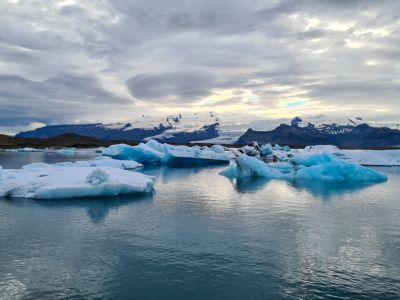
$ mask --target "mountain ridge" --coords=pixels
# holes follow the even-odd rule
[[[257,131],[250,129],[237,140],[235,144],[246,144],[254,142],[260,143],[283,144],[293,144],[306,146],[309,145],[334,145],[340,147],[387,147],[400,146],[400,130],[383,127],[373,127],[365,123],[354,125],[355,126],[347,125],[326,124],[322,127],[316,127],[312,125],[305,127],[300,127],[294,124],[289,125],[283,124],[270,131]]]
[[[212,112],[208,113],[181,114],[165,116],[142,116],[130,122],[81,124],[49,125],[34,130],[18,133],[15,137],[30,138],[51,138],[61,134],[70,133],[87,136],[103,141],[120,140],[136,142],[142,142],[151,139],[155,139],[161,142],[174,143],[184,143],[197,142],[221,144],[241,144],[253,141],[290,144],[320,144],[330,143],[338,145],[345,144],[351,146],[352,141],[355,145],[392,146],[399,141],[393,137],[398,134],[400,123],[382,123],[366,121],[360,117],[350,118],[340,118],[332,119],[322,115],[313,116],[305,118],[296,117],[291,119],[256,119],[250,116],[218,116]],[[368,129],[359,126],[364,124],[369,125]],[[381,128],[387,128],[384,135]],[[373,136],[372,140],[365,132]],[[383,134],[386,138],[378,137]]]

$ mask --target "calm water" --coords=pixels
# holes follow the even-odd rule
[[[400,170],[396,168],[381,168],[391,179],[385,184],[352,186],[311,184],[307,182],[290,183],[285,181],[251,180],[234,183],[217,173],[225,167],[205,168],[152,168],[143,172],[157,176],[156,191],[153,195],[107,198],[35,201],[23,199],[0,199],[0,299],[400,299]],[[52,162],[72,159],[55,154],[33,153],[0,153],[0,164],[4,167],[19,167],[25,163],[41,161]],[[79,160],[95,154],[80,153]]]

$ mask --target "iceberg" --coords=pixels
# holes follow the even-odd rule
[[[230,157],[222,153],[217,153],[214,151],[209,149],[205,150],[202,150],[195,148],[185,146],[181,146],[171,147],[166,146],[164,150],[165,151],[165,155],[162,161],[162,163],[170,165],[204,165],[213,164],[226,163],[226,164],[230,162]]]
[[[225,153],[225,150],[223,146],[219,145],[214,145],[209,148],[214,151],[216,153],[221,153],[219,154]]]
[[[122,160],[134,160],[145,165],[154,164],[181,165],[199,165],[204,164],[227,163],[231,162],[229,156],[224,153],[217,153],[215,149],[183,146],[175,146],[167,144],[162,144],[154,140],[150,140],[146,144],[142,143],[136,146],[131,146],[123,144],[113,145],[103,150],[103,155]]]
[[[318,179],[324,181],[355,181],[378,182],[386,181],[388,177],[372,169],[353,163],[342,160],[328,152],[322,152],[317,154],[307,155],[298,155],[291,159],[292,163],[299,167],[296,174],[298,178],[311,179]]]
[[[336,152],[341,150],[336,146],[332,145],[315,145],[313,146],[306,146],[304,149],[305,152]]]
[[[232,179],[236,178],[257,177],[272,178],[287,179],[291,176],[282,171],[277,168],[272,167],[272,164],[268,164],[254,157],[243,154],[236,159],[235,163],[231,164],[228,168],[220,173]]]
[[[75,148],[62,148],[64,149],[60,149],[56,151],[59,154],[67,156],[74,156],[75,154]]]
[[[366,166],[400,166],[400,150],[340,150],[340,152],[334,154],[339,156],[343,159]]]
[[[230,178],[259,177],[281,179],[309,179],[321,181],[336,181],[359,182],[382,182],[388,179],[386,176],[372,169],[361,166],[356,164],[341,160],[329,152],[320,152],[311,154],[302,154],[298,153],[287,159],[287,162],[275,163],[265,163],[255,157],[251,157],[244,154],[240,155],[233,164],[230,165],[227,169],[220,173]]]
[[[142,143],[136,146],[131,146],[124,144],[119,144],[113,145],[107,148],[102,151],[102,155],[111,157],[115,159],[126,160],[133,160],[143,164],[156,164],[160,163],[164,156],[164,153],[159,151],[155,149],[150,145],[144,144]]]
[[[113,159],[109,157],[99,157],[92,160],[85,161],[67,162],[63,162],[51,164],[41,163],[35,163],[29,164],[24,166],[23,169],[35,170],[45,168],[69,167],[111,167],[120,169],[131,170],[143,167],[143,165],[135,161],[131,160],[121,160]]]
[[[97,168],[89,167],[84,167],[69,166],[65,167],[56,167],[33,169],[2,169],[0,183],[0,197],[17,197],[39,199],[53,199],[87,197],[112,196],[139,193],[147,193],[153,191],[154,178],[137,172],[118,169],[111,167],[101,167]]]
[[[261,144],[260,150],[260,154],[263,156],[265,156],[273,154],[273,149],[271,144],[263,144],[262,146]]]
[[[45,150],[33,148],[28,147],[24,147],[26,148],[20,148],[15,150],[18,152],[42,152]]]

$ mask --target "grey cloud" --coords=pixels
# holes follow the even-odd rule
[[[133,110],[151,114],[156,104],[166,110],[169,103],[193,105],[219,89],[247,90],[259,98],[255,105],[264,105],[266,109],[292,92],[306,91],[308,99],[325,106],[335,104],[341,107],[368,106],[380,105],[391,111],[400,110],[398,82],[393,80],[400,76],[399,53],[398,48],[400,23],[398,19],[400,1],[346,0],[255,0],[250,2],[243,0],[200,1],[190,0],[153,1],[129,0],[79,1],[78,5],[62,5],[56,1],[38,1],[1,2],[0,9],[8,13],[0,15],[0,85],[1,125],[27,123],[35,121],[57,123],[78,120],[91,120],[98,115],[105,121],[132,108],[135,99],[145,101]],[[378,31],[383,28],[388,31],[388,36],[380,36]],[[361,45],[352,49],[347,46],[349,41]],[[240,103],[239,99],[228,99],[227,103]],[[316,18],[320,23],[309,23]]]
[[[331,80],[333,81],[322,84],[311,85],[307,87],[309,89],[312,96],[318,99],[330,100],[335,103],[344,105],[349,104],[371,105],[371,109],[376,105],[380,105],[384,104],[388,105],[395,105],[399,103],[400,87],[400,82],[375,80],[377,81],[366,80],[364,81],[355,81],[349,78],[346,80]]]
[[[18,76],[0,76],[0,102],[1,104],[0,117],[2,125],[13,125],[18,124],[27,125],[32,122],[53,123],[57,123],[61,121],[68,122],[75,120],[87,115],[92,116],[101,113],[105,108],[116,107],[127,103],[128,99],[119,98],[103,89],[98,81],[91,77],[64,73],[47,79],[42,81],[34,81]]]
[[[156,74],[146,73],[137,75],[132,77],[126,81],[127,86],[132,96],[141,100],[147,100],[153,102],[177,102],[188,103],[195,102],[200,99],[211,95],[212,89],[221,89],[232,88],[241,85],[245,79],[245,78],[238,76],[237,77],[233,76],[230,78],[217,78],[214,74],[201,72],[189,71],[179,71],[177,72],[168,72]]]
[[[213,79],[210,75],[206,74],[191,72],[167,72],[169,73],[155,74],[143,74],[137,75],[127,80],[127,85],[132,95],[137,98],[143,100],[150,100],[155,102],[167,100],[171,100],[176,102],[185,101],[190,102],[202,97],[209,95],[213,86]]]

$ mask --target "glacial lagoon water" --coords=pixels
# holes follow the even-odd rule
[[[55,200],[0,199],[0,299],[400,299],[400,168],[379,168],[390,177],[388,182],[374,185],[323,184],[260,179],[233,182],[218,174],[225,166],[199,168],[146,168],[143,172],[157,176],[154,194],[106,198]],[[92,158],[94,153],[82,152],[73,157],[67,157],[54,153],[20,153],[0,152],[0,164],[5,168],[17,168],[32,162],[53,162]]]

